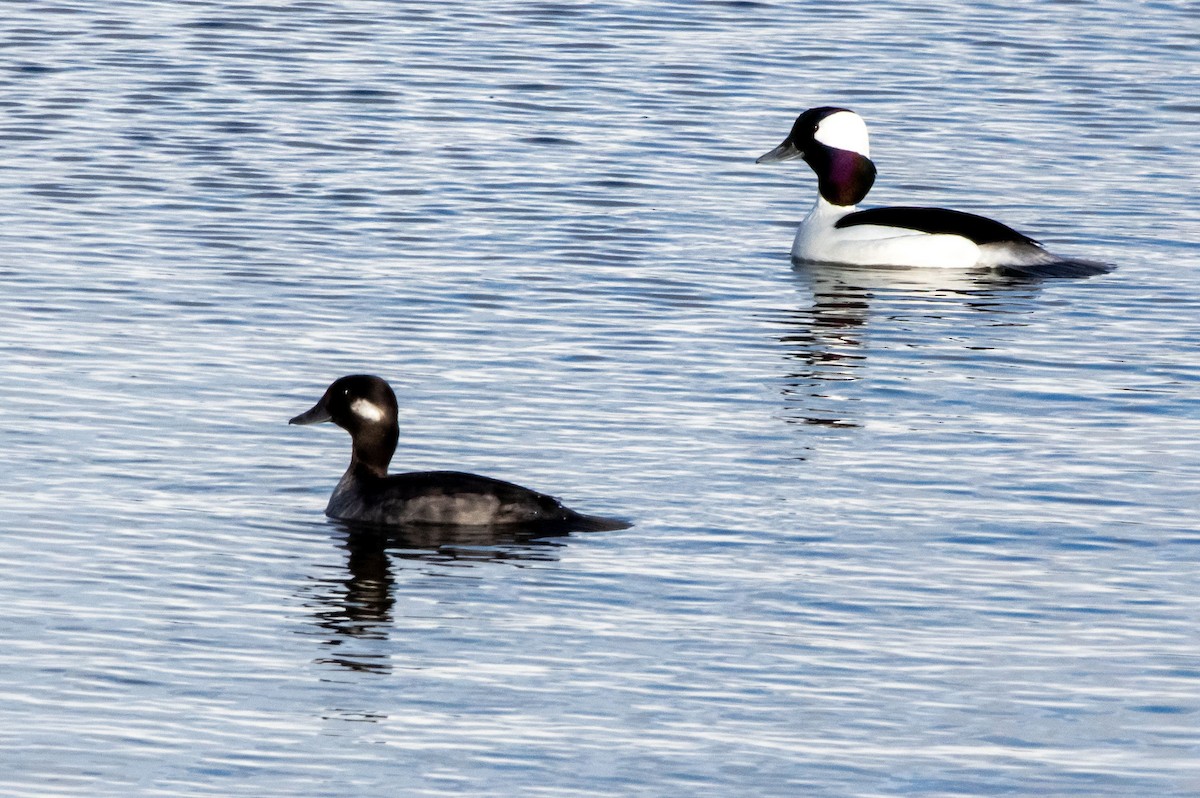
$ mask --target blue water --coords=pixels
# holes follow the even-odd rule
[[[0,15],[0,519],[0,794],[18,796],[721,796],[1200,795],[1200,216],[1195,210],[1200,38],[1191,3],[782,3],[40,2],[9,0]],[[1108,275],[1054,280],[792,266],[788,247],[816,187],[803,163],[754,166],[806,106],[846,104],[866,117],[880,176],[867,203],[935,204],[989,214],[1043,241],[1055,253],[1114,264]],[[400,469],[462,468],[552,492],[578,510],[630,520],[630,529],[541,540],[512,535],[356,537],[321,514],[350,450],[340,429],[287,427],[337,376],[366,370],[391,380],[402,402]]]

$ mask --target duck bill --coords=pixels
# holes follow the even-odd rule
[[[756,164],[771,163],[790,160],[803,157],[804,153],[793,144],[792,140],[788,138],[775,148],[761,156],[756,160]]]
[[[301,425],[307,425],[331,421],[332,417],[327,409],[323,400],[309,410],[289,420],[288,424]]]

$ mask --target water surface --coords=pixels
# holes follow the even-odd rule
[[[8,2],[0,29],[0,399],[5,470],[1,534],[0,793],[37,796],[616,795],[1194,795],[1200,788],[1200,448],[1200,281],[1195,173],[1199,40],[1188,4],[1046,3],[1027,9],[982,2],[861,6],[791,3],[90,3]],[[793,267],[787,250],[816,188],[803,164],[755,167],[804,107],[847,104],[867,118],[880,176],[868,202],[942,205],[995,216],[1067,256],[1112,262],[1116,271],[1090,279],[1022,280],[1002,276]],[[552,492],[579,510],[630,519],[631,529],[542,540],[519,535],[361,537],[321,516],[350,448],[340,429],[287,427],[337,376],[366,370],[391,380],[403,406],[399,469],[470,469]]]

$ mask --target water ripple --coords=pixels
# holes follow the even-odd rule
[[[1191,795],[1198,780],[1196,633],[1200,314],[1194,203],[1196,37],[1186,4],[1121,4],[899,3],[876,6],[749,2],[571,3],[510,0],[485,7],[399,3],[15,3],[1,20],[0,348],[8,480],[0,548],[7,647],[0,657],[1,791],[17,795],[332,795],[498,795]],[[804,106],[849,104],[867,116],[880,175],[870,201],[954,206],[999,217],[1072,257],[1117,266],[1084,279],[791,267],[787,248],[815,188],[807,169],[754,167]],[[461,468],[515,480],[636,523],[630,530],[564,536],[359,537],[320,515],[350,452],[345,433],[325,427],[303,436],[285,423],[335,376],[361,370],[389,377],[403,405],[398,469]]]

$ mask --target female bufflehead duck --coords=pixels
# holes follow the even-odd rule
[[[301,425],[331,421],[351,433],[353,450],[350,465],[333,492],[326,508],[326,515],[343,521],[392,526],[427,524],[475,526],[510,525],[558,525],[595,529],[619,529],[627,524],[575,513],[551,497],[502,480],[454,471],[418,472],[388,475],[387,470],[399,437],[397,398],[388,383],[377,376],[357,375],[342,377],[332,383],[314,407],[288,422]]]
[[[815,204],[798,229],[791,252],[794,259],[855,265],[962,268],[1008,266],[1043,266],[1063,260],[1045,251],[1036,241],[996,221],[977,215],[939,208],[887,207],[856,211],[856,205],[869,193],[877,171],[869,156],[868,132],[864,120],[852,111],[834,106],[809,109],[797,118],[787,138],[780,145],[757,159],[757,164],[803,158],[817,174],[819,193]]]

